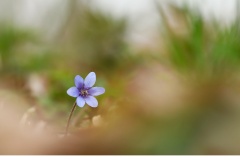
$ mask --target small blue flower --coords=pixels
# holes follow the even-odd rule
[[[85,101],[89,106],[93,107],[97,107],[98,106],[98,102],[96,98],[93,96],[97,96],[103,94],[105,91],[106,90],[102,87],[93,87],[96,81],[96,74],[93,72],[91,72],[86,76],[85,81],[81,76],[77,75],[75,78],[75,87],[72,87],[67,90],[67,93],[69,96],[76,97],[76,102],[79,107],[83,107],[85,105]]]

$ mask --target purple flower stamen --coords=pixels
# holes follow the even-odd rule
[[[80,96],[86,97],[87,95],[88,97],[88,90],[86,90],[82,89],[80,92]]]

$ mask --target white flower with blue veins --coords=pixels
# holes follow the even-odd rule
[[[86,76],[85,81],[81,76],[77,75],[75,78],[75,87],[72,87],[67,90],[67,93],[69,96],[76,97],[76,102],[79,107],[83,107],[85,104],[86,103],[90,106],[95,108],[96,107],[98,106],[98,102],[96,98],[93,96],[97,96],[103,94],[105,91],[106,90],[102,87],[93,87],[96,81],[96,74],[93,72],[91,72]]]

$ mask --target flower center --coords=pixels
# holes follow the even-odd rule
[[[86,90],[81,90],[80,93],[80,95],[86,97],[88,95],[88,91]]]

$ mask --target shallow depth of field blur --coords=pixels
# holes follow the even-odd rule
[[[236,0],[199,1],[195,0],[176,1],[158,0],[154,1],[142,0],[127,1],[95,0],[88,1],[84,0],[38,0],[34,1],[26,0],[0,0],[0,7],[0,154],[116,154],[120,155],[133,154],[175,155],[204,154],[240,154],[240,2]],[[79,75],[85,77],[91,71],[95,72],[97,76],[96,86],[100,86],[106,89],[106,93],[97,97],[99,104],[98,108],[92,108],[87,105],[82,108],[76,107],[70,125],[68,136],[63,137],[68,117],[75,99],[66,94],[67,89],[74,85],[74,76]]]

